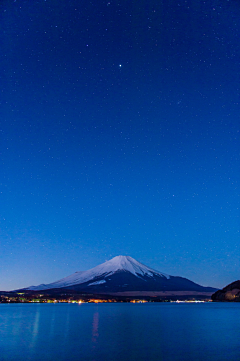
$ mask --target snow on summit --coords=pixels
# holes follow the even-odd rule
[[[142,275],[146,275],[151,276],[157,273],[157,274],[168,278],[169,276],[152,269],[146,266],[129,256],[117,256],[112,259],[106,262],[99,266],[98,267],[102,266],[104,270],[105,269],[111,272],[115,272],[119,270],[127,271],[130,272],[136,276]]]
[[[82,272],[76,272],[73,274],[58,281],[48,284],[42,284],[38,286],[32,286],[26,289],[33,290],[40,290],[56,288],[60,288],[67,287],[87,282],[92,281],[101,277],[109,276],[117,272],[122,271],[129,272],[137,277],[146,276],[151,277],[155,275],[169,279],[170,276],[159,272],[153,269],[146,266],[129,256],[120,256],[115,257],[110,260],[103,263],[89,270]]]

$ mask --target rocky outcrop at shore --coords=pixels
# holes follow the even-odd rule
[[[219,290],[213,294],[211,298],[212,298],[213,301],[232,302],[240,302],[240,280],[239,280],[230,284],[221,290]]]

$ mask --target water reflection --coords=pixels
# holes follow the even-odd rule
[[[67,342],[69,336],[70,320],[69,312],[69,308],[68,308],[66,313],[66,317],[64,329],[64,342]]]
[[[34,339],[37,335],[39,327],[39,322],[40,314],[39,310],[38,310],[35,316],[35,318],[33,326],[33,337]]]
[[[92,332],[92,342],[95,343],[97,342],[97,338],[99,337],[98,329],[99,325],[99,312],[95,312],[93,315]]]
[[[0,361],[54,361],[113,361],[131,360],[146,361],[178,361],[209,360],[213,361],[240,360],[239,342],[240,332],[239,323],[236,322],[240,312],[240,304],[213,304],[191,305],[155,304],[142,305],[122,304],[110,304],[98,306],[91,304],[81,307],[74,305],[0,305]]]
[[[50,320],[50,326],[49,337],[52,338],[54,337],[55,331],[55,309],[56,305],[50,305],[53,306],[52,315],[51,319]]]
[[[96,361],[95,357],[94,356],[96,352],[96,347],[99,335],[99,329],[98,331],[99,325],[99,312],[95,312],[93,315],[92,330],[92,361]]]
[[[36,344],[38,334],[39,330],[39,326],[40,312],[38,308],[34,318],[33,325],[32,337],[30,345],[29,344],[30,349],[34,349]]]

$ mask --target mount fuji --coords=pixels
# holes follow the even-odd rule
[[[183,277],[171,276],[148,267],[129,256],[117,256],[106,262],[84,272],[77,272],[65,278],[49,284],[41,284],[37,286],[31,286],[23,290],[35,291],[60,290],[76,291],[82,293],[101,294],[131,296],[141,295],[156,296],[187,295],[195,295],[210,296],[217,289],[209,287],[204,287],[189,280]]]

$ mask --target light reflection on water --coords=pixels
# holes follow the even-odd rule
[[[36,345],[37,338],[39,330],[39,323],[40,315],[40,311],[41,310],[37,309],[34,319],[33,324],[32,339],[30,345],[29,344],[30,349],[35,349]]]
[[[79,305],[65,304],[22,304],[8,305],[0,304],[0,361],[27,361],[54,360],[63,361],[67,360],[100,361],[140,360],[145,361],[197,361],[208,360],[215,361],[240,360],[239,342],[240,336],[240,304],[177,304],[83,304]]]
[[[96,348],[99,335],[98,331],[99,323],[99,312],[95,312],[93,315],[92,330],[92,354],[95,355],[96,353]],[[97,359],[95,357],[91,360],[93,361],[97,361]]]
[[[95,343],[97,342],[97,339],[99,335],[98,332],[99,318],[99,314],[100,313],[96,312],[93,314],[92,333],[92,342]]]

